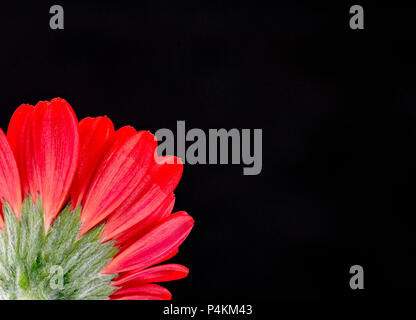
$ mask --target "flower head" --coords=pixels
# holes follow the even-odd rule
[[[180,160],[170,161],[159,160],[156,153],[157,141],[149,131],[139,131],[127,126],[116,130],[108,117],[86,118],[78,122],[72,107],[64,99],[56,98],[48,102],[40,102],[34,107],[26,104],[19,107],[12,116],[6,136],[0,128],[0,200],[2,205],[0,215],[0,299],[170,299],[171,295],[168,290],[154,283],[184,278],[188,273],[188,268],[175,264],[159,264],[174,256],[178,252],[178,248],[191,231],[194,221],[186,212],[172,213],[175,199],[173,192],[181,178],[183,166]]]

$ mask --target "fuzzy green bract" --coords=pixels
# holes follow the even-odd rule
[[[117,289],[111,285],[111,281],[116,275],[103,275],[99,273],[103,268],[115,255],[118,249],[111,241],[103,243],[100,237],[104,226],[99,226],[78,238],[80,227],[80,207],[71,212],[69,205],[62,210],[46,234],[44,230],[43,210],[40,197],[35,205],[29,196],[23,203],[21,215],[18,221],[8,204],[4,202],[3,209],[5,227],[4,231],[0,229],[0,299],[64,300],[106,299]]]

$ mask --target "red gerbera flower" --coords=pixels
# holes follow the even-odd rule
[[[22,105],[13,114],[6,136],[0,128],[0,200],[2,204],[0,215],[0,299],[170,299],[171,295],[168,290],[154,283],[179,279],[187,276],[188,268],[175,264],[158,264],[173,257],[193,227],[194,220],[185,212],[172,213],[175,199],[173,192],[181,177],[183,166],[180,160],[156,156],[157,141],[149,131],[137,131],[131,127],[125,127],[115,130],[111,120],[106,117],[86,118],[78,122],[74,111],[65,100],[57,98],[47,102],[39,102],[36,106]]]

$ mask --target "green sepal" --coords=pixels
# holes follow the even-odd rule
[[[105,265],[114,257],[118,250],[112,241],[102,242],[101,236],[104,225],[96,227],[79,238],[79,232],[81,227],[80,218],[81,207],[71,210],[69,205],[62,210],[46,234],[44,226],[42,199],[38,198],[36,203],[28,196],[23,203],[20,219],[17,219],[7,202],[3,204],[3,211],[5,226],[5,230],[0,230],[0,299],[70,300],[106,299],[117,289],[110,284],[115,274],[105,275],[99,274]]]

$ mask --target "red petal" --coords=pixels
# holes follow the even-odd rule
[[[177,212],[166,219],[159,225],[137,241],[119,254],[102,270],[102,273],[118,273],[135,269],[140,270],[150,266],[161,259],[182,243],[188,235],[193,227],[194,221],[186,212]]]
[[[152,264],[155,265],[168,261],[166,260],[169,260],[178,254],[179,252],[178,248],[175,248],[163,254],[159,260]],[[132,272],[137,272],[137,270],[132,270],[132,271],[121,273],[121,275]],[[120,254],[123,249],[123,246],[119,251]],[[126,248],[128,248],[127,246]],[[142,270],[141,268],[140,270]]]
[[[79,205],[89,185],[90,180],[103,156],[109,141],[110,136],[114,133],[114,126],[110,119],[106,117],[99,117],[95,118],[86,118],[80,121],[79,125],[80,145],[80,157],[77,170],[71,187],[70,195],[72,202],[73,209]]]
[[[4,223],[2,215],[2,212],[0,214],[0,229],[4,230]],[[0,210],[1,211],[3,210]]]
[[[56,98],[49,102],[39,102],[35,107],[33,114],[32,126],[33,144],[32,156],[34,168],[34,180],[28,182],[33,184],[38,187],[43,204],[45,220],[45,228],[48,229],[51,223],[61,208],[67,198],[68,192],[72,182],[78,162],[79,150],[78,122],[70,105],[64,99]],[[31,178],[30,173],[27,178]]]
[[[5,135],[3,131],[0,128],[0,202],[2,205],[4,201],[7,201],[10,206],[17,217],[19,217],[22,204],[22,196],[20,179],[18,169],[13,152]]]
[[[31,121],[34,109],[34,107],[30,105],[25,104],[17,108],[10,121],[7,133],[7,137],[15,156],[18,167],[24,195],[31,193],[33,198],[36,199],[38,186],[30,185],[29,180],[33,181],[34,180],[33,176],[29,178],[27,168],[30,167],[29,173],[33,173],[32,160],[29,155],[33,154],[31,150],[32,146]],[[35,188],[31,191],[30,187]]]
[[[158,164],[158,160],[163,159],[170,159],[174,161],[178,158],[169,156],[167,157],[159,157],[154,161],[149,173],[150,179],[147,177],[140,187],[135,190],[125,202],[112,213],[107,222],[103,234],[106,239],[113,239],[119,237],[128,238],[122,234],[131,229],[138,231],[137,226],[147,219],[147,225],[154,220],[148,218],[175,188],[180,180],[183,170],[183,164],[178,159],[178,163],[174,164],[170,161],[163,164]],[[130,232],[129,234],[134,235],[134,231]],[[141,229],[143,231],[144,224]]]
[[[144,208],[142,212],[138,212],[137,216],[142,217],[137,224],[117,236],[116,241],[116,245],[122,245],[121,250],[123,250],[127,247],[135,242],[139,238],[148,232],[152,229],[162,220],[166,219],[172,212],[174,206],[175,200],[173,193],[171,193],[155,210],[151,211],[150,208]],[[109,223],[112,223],[111,217],[105,227],[103,232],[103,236],[107,241],[114,238],[106,238],[106,229]]]
[[[153,179],[160,187],[164,192],[168,193],[173,191],[176,187],[179,182],[183,172],[183,163],[181,159],[174,156],[164,156],[160,157],[157,157],[155,161],[151,171],[151,175]]]
[[[165,288],[155,284],[146,284],[133,288],[121,289],[115,292],[110,298],[112,300],[171,300],[171,293]]]
[[[141,271],[128,273],[118,278],[113,282],[112,286],[123,287],[133,287],[141,284],[158,282],[171,281],[181,279],[186,277],[189,273],[189,269],[181,265],[177,264],[167,264],[149,268]]]
[[[81,217],[83,223],[81,231],[81,235],[93,227],[104,219],[127,199],[130,195],[141,183],[151,163],[156,145],[155,137],[149,131],[141,131],[131,135],[131,129],[125,129],[120,133],[116,134],[114,142],[103,158],[93,178],[92,178],[90,187],[86,195]]]
[[[154,265],[159,264],[168,260],[172,258],[178,254],[179,252],[178,248],[176,248],[168,252],[165,252],[167,253],[160,258],[162,259],[160,259],[154,263]]]

